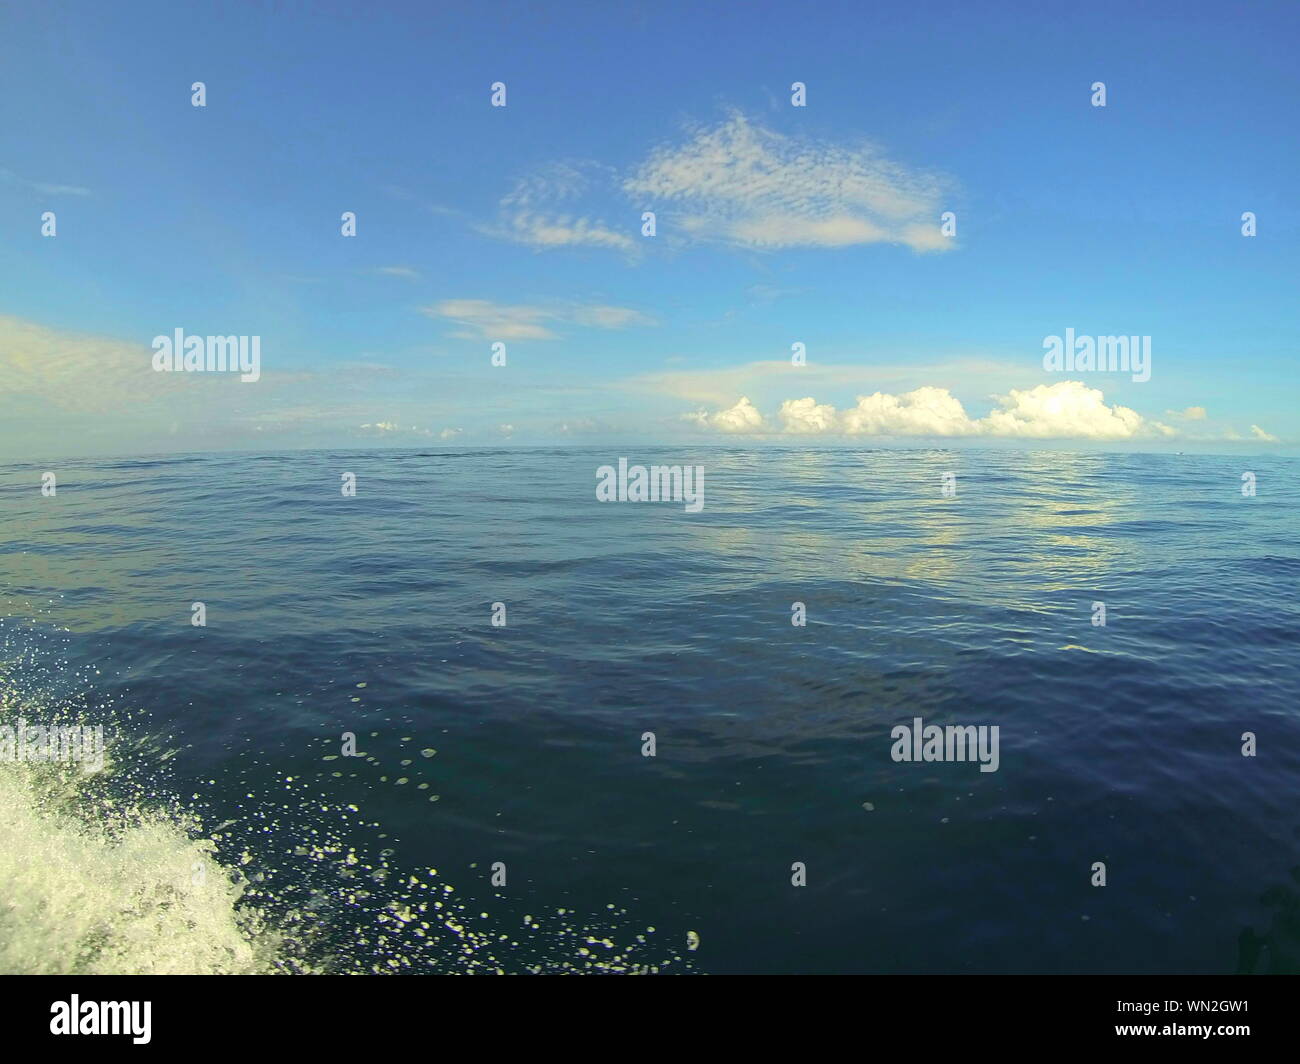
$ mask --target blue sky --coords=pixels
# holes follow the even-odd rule
[[[1295,178],[1298,14],[1295,4],[744,4],[632,4],[354,5],[255,3],[7,4],[0,26],[0,443],[10,455],[328,446],[636,441],[962,443],[1300,453]],[[187,333],[260,336],[262,378],[153,372],[150,341],[179,327]],[[1045,336],[1150,335],[1151,380],[1115,373],[1048,374],[1041,363]],[[357,236],[340,235],[341,212],[357,212]],[[507,365],[490,365],[492,341],[507,343]],[[807,84],[807,107],[790,105],[794,81]],[[939,235],[943,211],[956,214],[956,237]],[[1241,235],[1242,212],[1256,213],[1258,236]],[[207,106],[191,107],[192,82],[205,82]],[[43,211],[56,212],[57,236],[41,236]],[[495,81],[506,83],[507,107],[489,105]],[[641,235],[642,211],[656,212],[656,236]],[[1106,107],[1091,106],[1093,82],[1106,83]],[[806,345],[807,366],[790,365],[792,343]]]

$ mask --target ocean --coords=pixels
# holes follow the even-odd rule
[[[0,725],[103,727],[105,767],[33,760],[0,763],[0,972],[573,973],[1300,972],[1300,490],[1295,459],[1017,450],[730,448],[431,449],[232,454],[7,464],[0,472]],[[597,501],[598,468],[628,462],[703,466],[704,504]],[[998,728],[997,771],[970,760],[895,760],[895,728],[922,724]]]

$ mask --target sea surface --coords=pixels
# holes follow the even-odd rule
[[[1291,459],[1025,451],[729,448],[485,450],[428,449],[67,461],[0,468],[0,723],[102,725],[110,759],[98,775],[72,765],[0,762],[0,972],[42,972],[1297,972],[1300,958],[1300,463]],[[619,461],[704,466],[705,504],[597,502],[596,469]],[[891,728],[923,722],[999,727],[1000,764],[893,761]],[[56,473],[57,495],[41,495],[44,471]],[[1242,472],[1255,473],[1257,495],[1242,495]],[[356,474],[356,497],[341,494],[343,473]]]

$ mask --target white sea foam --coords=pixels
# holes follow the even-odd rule
[[[557,972],[644,973],[685,968],[680,949],[656,940],[652,928],[633,928],[625,910],[612,905],[596,920],[565,909],[521,919],[492,901],[460,900],[434,869],[396,866],[391,849],[356,845],[347,840],[374,828],[354,805],[339,806],[305,783],[288,797],[246,793],[235,815],[220,823],[195,796],[186,803],[170,792],[163,772],[177,750],[167,748],[137,719],[113,705],[48,693],[46,677],[58,674],[83,692],[94,689],[94,674],[79,676],[26,629],[0,629],[0,724],[22,716],[51,725],[104,726],[109,739],[103,771],[89,776],[74,762],[24,761],[0,763],[0,974],[452,973]]]
[[[14,760],[0,765],[0,972],[22,974],[217,974],[268,970],[267,952],[276,942],[258,924],[256,911],[237,906],[243,885],[214,859],[214,843],[202,835],[198,822],[174,800],[155,790],[132,759],[140,752],[127,743],[118,751],[110,741],[100,773],[88,776],[76,762]],[[52,727],[104,727],[109,737],[130,734],[130,722],[115,719],[112,709],[45,692],[40,681],[50,666],[31,645],[32,632],[16,639],[8,632],[0,652],[0,725],[24,718]],[[55,663],[61,675],[71,674],[63,662]]]
[[[48,775],[17,765],[4,765],[0,777],[0,898],[0,972],[26,974],[214,974],[264,971],[269,967],[254,948],[250,913],[236,911],[240,888],[212,858],[211,845],[187,832],[175,814],[94,800],[86,803],[53,789]]]

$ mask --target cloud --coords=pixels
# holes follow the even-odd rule
[[[725,433],[755,433],[763,431],[764,425],[762,416],[747,397],[742,396],[731,408],[711,414],[705,411],[684,415],[684,419],[693,421],[702,427]]]
[[[972,419],[957,398],[946,388],[927,386],[897,395],[880,392],[858,397],[856,405],[841,412],[828,404],[819,404],[811,397],[783,401],[778,413],[782,433],[795,434],[919,437],[969,437],[1110,440],[1146,438],[1175,435],[1174,431],[1125,407],[1106,403],[1102,392],[1077,381],[1064,381],[1027,389],[1012,389],[1006,396],[994,397],[998,406],[983,418]],[[706,410],[687,417],[703,427],[726,433],[756,433],[764,431],[763,415],[744,397],[735,406],[710,415]]]
[[[1257,423],[1239,437],[1227,428],[1199,421],[1171,420],[1178,430],[1106,399],[1102,392],[1076,379],[1023,388],[1023,366],[1012,375],[1000,364],[955,361],[925,366],[839,365],[813,362],[796,368],[786,359],[729,368],[688,370],[604,380],[548,373],[531,388],[507,395],[487,379],[481,385],[433,365],[401,370],[378,362],[335,362],[314,370],[276,368],[287,352],[283,340],[263,337],[263,377],[256,385],[240,383],[237,376],[206,373],[155,373],[147,339],[122,340],[64,332],[0,315],[0,441],[11,454],[146,452],[161,450],[245,449],[251,445],[330,446],[351,438],[382,444],[426,438],[494,437],[642,432],[682,409],[700,429],[732,438],[750,434],[782,439],[1065,439],[1138,442],[1174,437],[1197,445],[1217,440],[1273,448],[1292,437],[1278,438]],[[615,328],[642,321],[641,313],[597,303],[581,306],[503,308],[485,301],[450,300],[439,306],[478,327],[495,319],[536,325]],[[997,397],[968,412],[959,396],[978,397],[993,392]],[[377,360],[382,352],[359,352]]]
[[[517,180],[513,189],[501,201],[503,207],[525,210],[556,203],[575,200],[587,192],[593,183],[593,174],[602,169],[598,164],[586,161],[568,161],[564,162],[552,162],[539,167],[530,174]]]
[[[1108,406],[1101,391],[1077,381],[1062,381],[1052,385],[1040,385],[1024,391],[1013,389],[1008,396],[999,399],[1003,409],[993,411],[981,423],[986,434],[996,436],[1014,436],[1032,438],[1125,439],[1160,430],[1153,425],[1146,425],[1142,417],[1131,409],[1118,405]]]
[[[146,453],[162,449],[220,450],[247,446],[256,432],[259,446],[270,440],[300,447],[305,439],[323,445],[356,436],[391,439],[399,432],[428,435],[427,430],[403,427],[431,410],[450,407],[446,387],[430,386],[430,395],[414,399],[408,375],[379,366],[344,362],[319,371],[277,368],[284,348],[276,337],[262,336],[262,375],[256,383],[242,383],[236,373],[156,372],[152,366],[151,333],[132,341],[61,331],[12,317],[0,316],[0,444],[9,454]]]
[[[639,253],[644,243],[639,237],[640,211],[650,209],[670,220],[672,237],[752,249],[835,248],[882,243],[903,245],[920,252],[947,250],[955,244],[938,229],[948,184],[944,179],[891,161],[876,145],[863,141],[845,145],[780,134],[736,112],[720,124],[689,126],[682,141],[660,145],[624,174],[594,162],[553,162],[518,180],[500,202],[497,221],[479,231],[539,249],[586,246]],[[633,205],[614,208],[629,221],[613,227],[590,210],[591,196],[631,199]]]
[[[580,325],[608,329],[619,329],[631,325],[649,325],[654,323],[652,319],[636,310],[614,306],[605,306],[597,305],[577,308],[571,315],[573,321]]]
[[[630,251],[635,247],[634,241],[627,235],[616,231],[598,221],[589,218],[520,211],[503,217],[501,226],[492,233],[540,250],[564,247],[591,246]]]
[[[1181,411],[1171,410],[1165,410],[1166,416],[1177,419],[1190,421],[1197,420],[1204,420],[1207,415],[1206,407],[1196,406],[1190,406]]]
[[[837,415],[833,405],[817,405],[811,397],[795,400],[787,400],[782,403],[778,416],[781,421],[785,432],[796,433],[813,433],[818,434],[835,431]]]
[[[762,305],[774,302],[781,299],[799,295],[803,293],[805,289],[758,283],[750,286],[746,291],[753,305]]]
[[[961,404],[947,389],[927,386],[897,396],[879,392],[858,398],[857,406],[843,413],[843,432],[850,435],[955,436],[977,434],[977,424],[968,418]]]
[[[633,325],[654,325],[653,319],[631,308],[603,305],[545,307],[534,305],[504,305],[476,299],[446,300],[420,310],[428,317],[446,319],[461,327],[451,335],[461,339],[514,340],[546,340],[559,338],[547,323],[566,323],[582,327],[606,329],[618,329]]]
[[[483,300],[460,299],[443,301],[433,306],[421,308],[421,312],[432,318],[445,318],[463,327],[453,336],[464,339],[481,338],[492,340],[532,340],[557,338],[555,333],[541,323],[551,315],[540,307],[500,305]]]
[[[636,244],[628,234],[615,230],[601,220],[577,212],[561,209],[560,204],[575,200],[587,192],[593,182],[592,174],[606,170],[593,163],[551,163],[517,182],[514,188],[501,200],[499,220],[495,228],[484,230],[490,234],[527,245],[539,250],[563,247],[590,246],[632,251]]]
[[[404,266],[385,266],[377,268],[376,272],[384,275],[400,277],[410,279],[418,279],[420,276],[419,272],[412,268]]]
[[[623,183],[624,191],[650,209],[671,207],[676,228],[694,239],[753,248],[819,247],[830,248],[877,243],[903,244],[917,251],[943,250],[953,244],[938,231],[944,188],[942,180],[890,161],[871,143],[843,146],[786,137],[736,114],[718,126],[693,128],[686,143],[658,147]]]
[[[47,404],[64,411],[95,412],[135,406],[184,391],[179,375],[152,371],[152,352],[147,342],[135,343],[52,330],[17,318],[0,316],[0,400]]]
[[[6,169],[0,169],[0,179],[12,184],[20,186],[44,195],[54,196],[67,195],[83,197],[91,195],[91,190],[78,186],[48,183],[26,179]]]
[[[617,431],[616,426],[609,422],[600,419],[585,417],[581,417],[561,422],[554,427],[555,432],[564,436],[575,435],[610,434]]]

